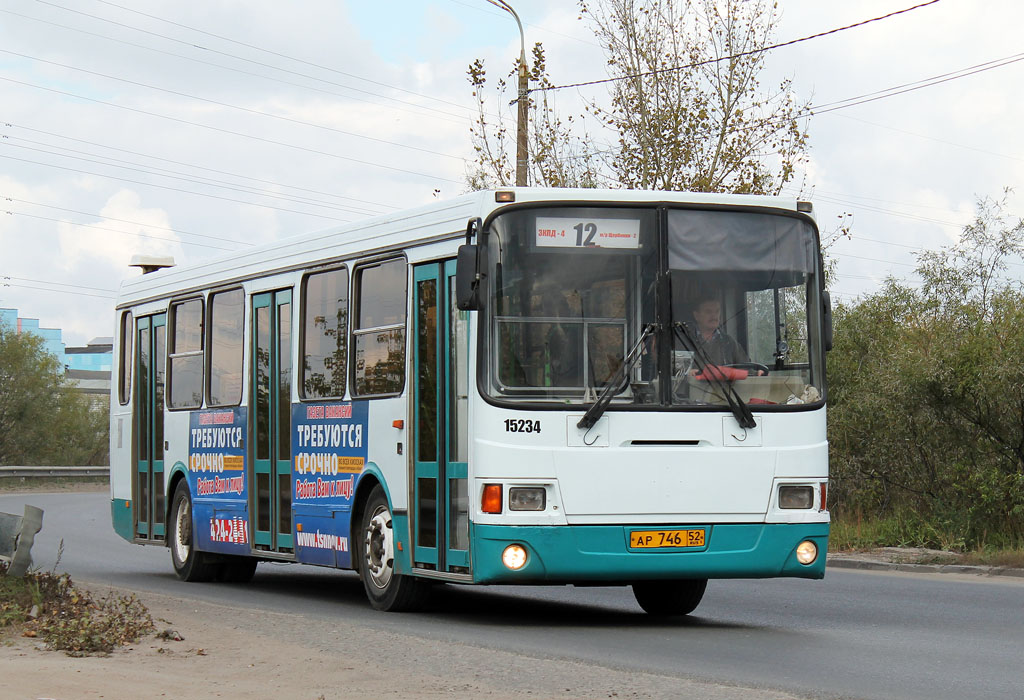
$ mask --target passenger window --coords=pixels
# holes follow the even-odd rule
[[[399,259],[359,268],[356,273],[357,315],[353,332],[354,366],[354,393],[363,396],[401,393],[404,385],[406,300],[407,296],[406,263]]]
[[[240,288],[229,291],[212,294],[210,302],[210,331],[209,346],[210,352],[208,402],[209,406],[237,406],[241,403],[243,380],[242,360],[243,356],[244,292]]]
[[[346,386],[346,366],[349,325],[348,270],[341,268],[309,275],[303,283],[303,312],[302,331],[303,361],[301,368],[300,390],[303,398],[344,397]]]
[[[171,304],[171,330],[168,348],[169,365],[168,388],[169,407],[173,409],[194,408],[202,406],[203,369],[203,303],[200,298]]]
[[[124,406],[129,402],[131,394],[132,341],[134,330],[133,317],[131,312],[125,312],[122,316],[122,321],[120,331],[120,344],[119,348],[120,358],[119,378],[118,382],[119,392],[119,403]]]

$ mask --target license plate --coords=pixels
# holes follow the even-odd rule
[[[699,547],[705,546],[705,529],[685,529],[683,530],[665,530],[635,531],[630,533],[629,544],[630,548],[666,548]]]

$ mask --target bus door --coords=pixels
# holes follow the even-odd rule
[[[413,560],[416,567],[459,573],[469,573],[468,455],[468,312],[458,310],[455,301],[455,260],[416,266],[414,270],[414,423],[412,435],[413,465]]]
[[[253,531],[253,545],[257,550],[291,553],[293,549],[291,494],[292,479],[291,466],[291,319],[291,290],[280,290],[252,295],[252,356],[250,382],[253,430],[252,461],[254,466],[250,488],[250,519]]]
[[[133,426],[134,446],[133,453],[137,455],[133,491],[135,538],[143,540],[162,540],[164,536],[164,389],[166,353],[166,314],[160,314],[138,318],[136,324],[137,365],[136,369],[135,418]]]

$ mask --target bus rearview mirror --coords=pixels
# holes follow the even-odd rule
[[[480,310],[478,263],[478,246],[474,244],[465,244],[460,246],[458,250],[456,274],[456,297],[457,307],[461,310]]]

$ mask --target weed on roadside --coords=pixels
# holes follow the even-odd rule
[[[23,636],[39,638],[51,650],[61,650],[72,656],[109,653],[118,647],[136,642],[154,629],[154,622],[146,607],[132,594],[127,596],[111,593],[97,600],[89,592],[76,588],[69,575],[50,572],[31,572],[22,578],[7,576],[7,565],[0,562],[0,628],[10,627],[21,628]]]

